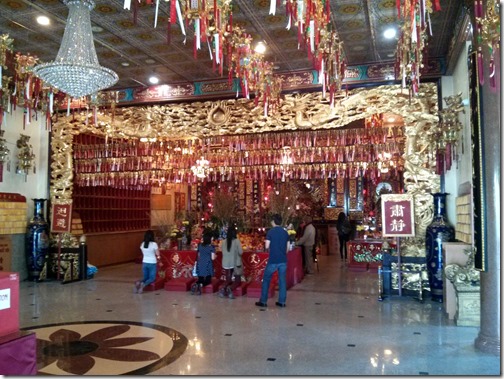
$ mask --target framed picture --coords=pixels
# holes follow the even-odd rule
[[[414,215],[413,196],[408,194],[382,194],[381,197],[382,225],[382,233],[383,237],[415,237],[414,220]]]

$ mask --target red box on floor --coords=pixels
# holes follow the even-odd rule
[[[0,272],[0,321],[0,336],[2,336],[19,331],[19,277],[18,273],[12,272]]]

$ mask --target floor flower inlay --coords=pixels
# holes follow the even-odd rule
[[[187,339],[177,331],[163,326],[130,322],[93,321],[95,322],[55,324],[28,329],[35,332],[37,336],[37,366],[39,374],[65,375],[69,374],[82,375],[102,375],[145,374],[164,366],[178,358],[185,350],[187,346]]]

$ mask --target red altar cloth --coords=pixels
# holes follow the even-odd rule
[[[192,270],[196,257],[196,250],[160,250],[162,267],[158,267],[157,275],[159,280],[167,281],[175,279],[186,280],[192,278]],[[244,251],[242,257],[245,281],[248,283],[252,282],[261,283],[263,273],[267,263],[269,254],[265,252],[248,251]],[[297,248],[287,253],[287,289],[301,282],[304,276],[302,264],[301,248]],[[217,279],[224,280],[225,276],[222,266],[222,253],[218,250],[216,259],[213,261],[215,276]],[[277,278],[275,273],[272,281],[276,286]]]

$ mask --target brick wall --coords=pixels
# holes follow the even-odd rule
[[[27,223],[27,205],[26,198],[18,194],[8,193],[0,193],[0,235],[21,234],[26,233]]]

